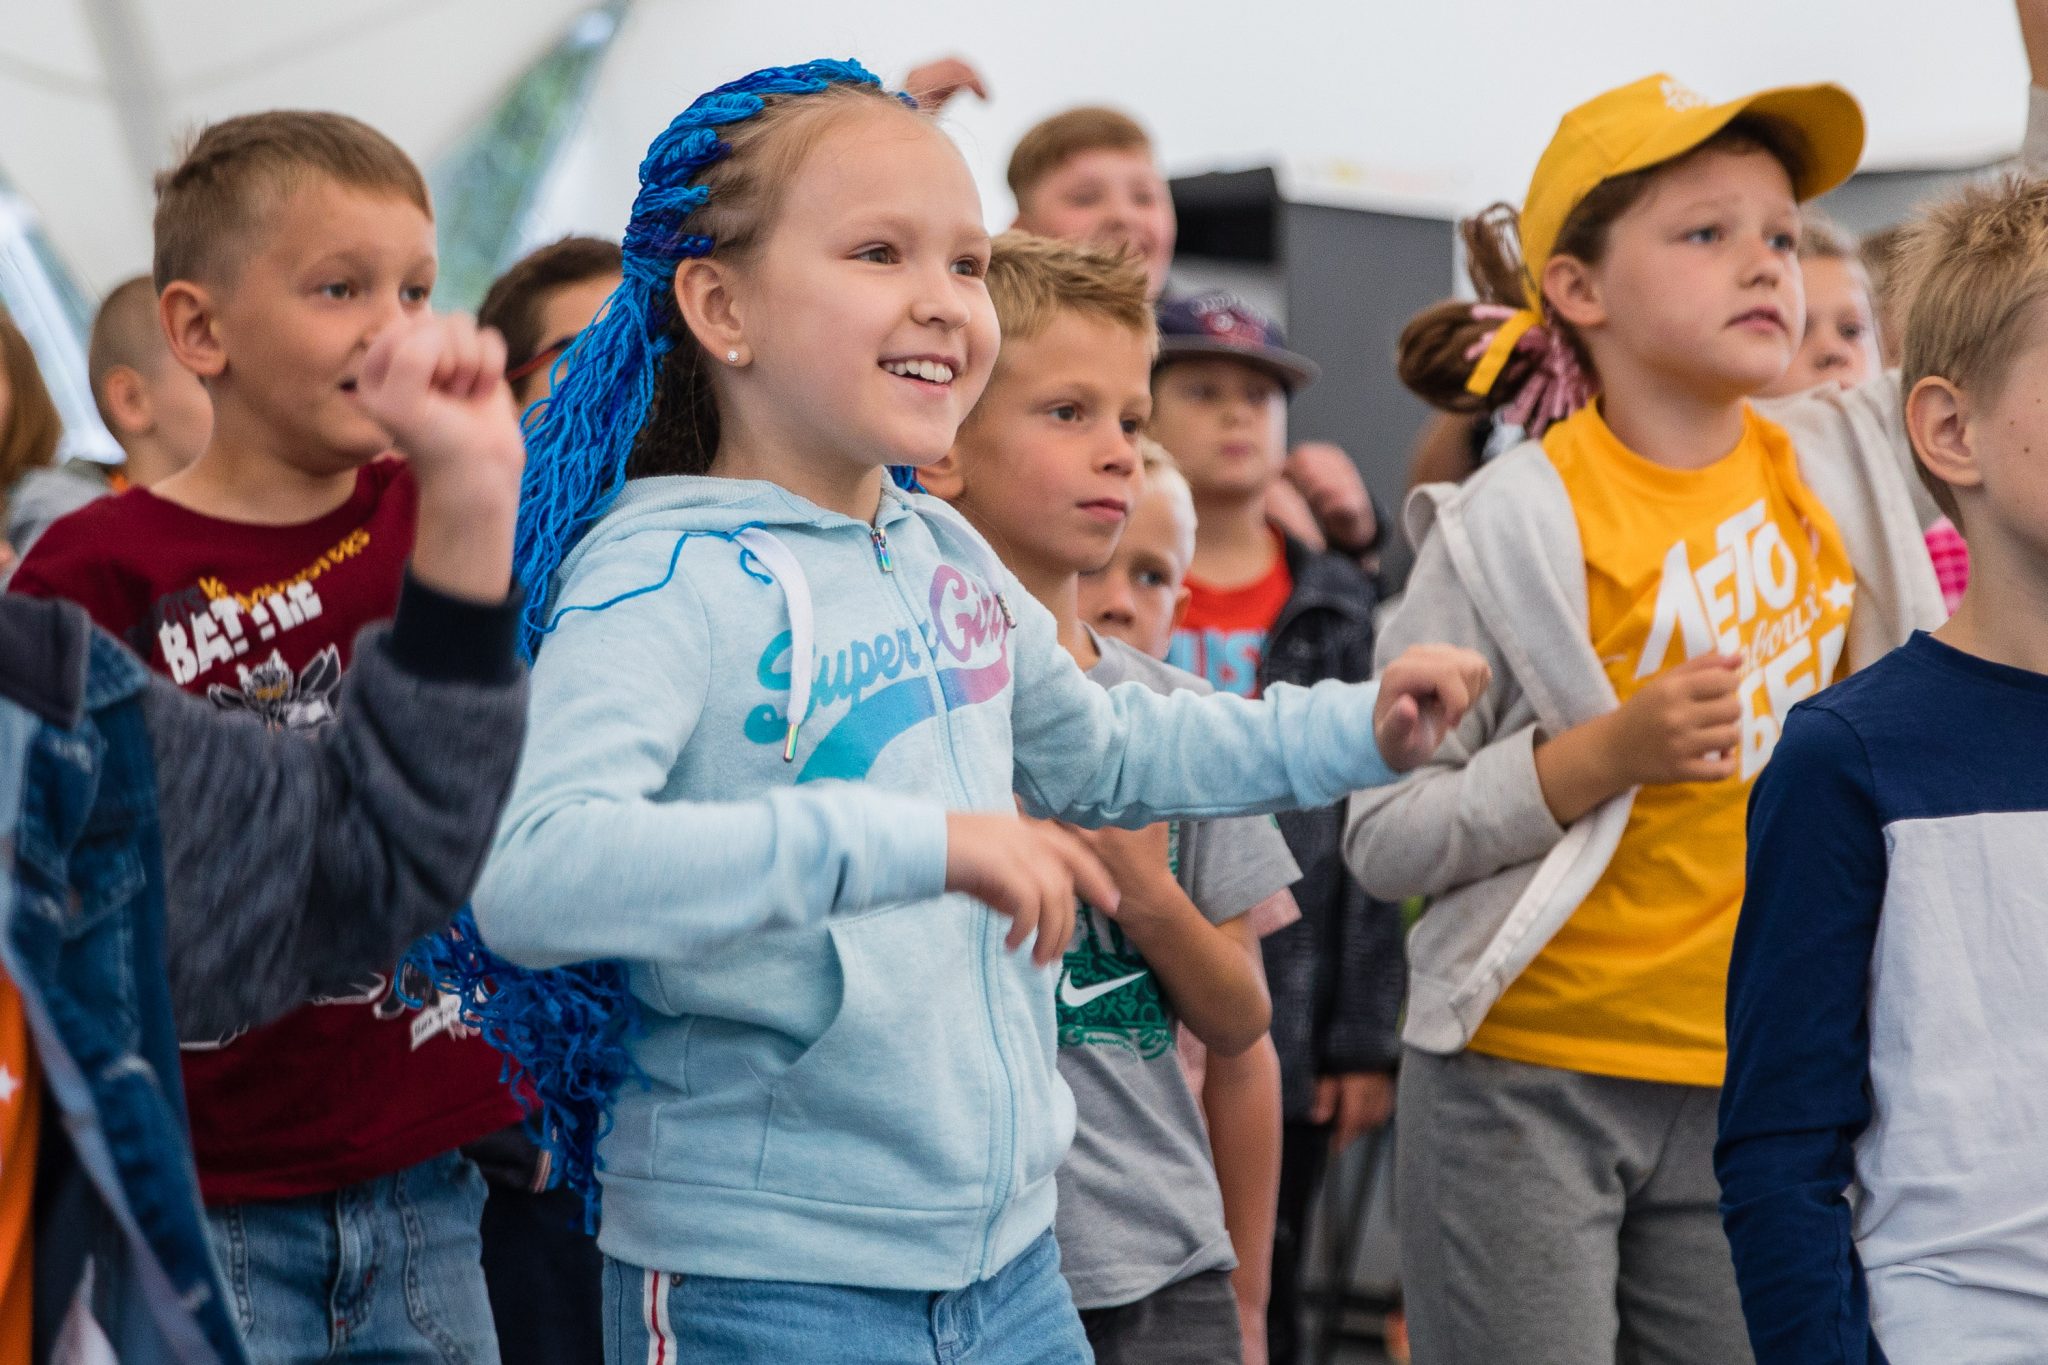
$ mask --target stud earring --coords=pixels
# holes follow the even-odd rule
[[[740,354],[735,348],[727,352],[725,358],[729,364],[739,364]]]

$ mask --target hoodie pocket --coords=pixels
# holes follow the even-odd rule
[[[986,1002],[979,967],[979,935],[986,912],[956,896],[832,921],[828,932],[842,972],[842,1003],[834,1022],[771,1086],[768,1131],[761,1164],[761,1189],[780,1194],[845,1204],[938,1210],[981,1207],[987,1200],[991,1159],[994,1063]]]

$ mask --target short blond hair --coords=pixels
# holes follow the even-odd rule
[[[1149,338],[1156,347],[1157,327],[1149,297],[1149,279],[1142,264],[1127,253],[1010,230],[994,238],[986,282],[1005,341],[1026,341],[1041,335],[1061,314],[1070,313],[1100,319]]]
[[[338,113],[282,110],[232,117],[206,127],[175,167],[157,177],[152,280],[159,291],[176,279],[211,284],[230,284],[249,251],[248,238],[262,218],[284,195],[321,179],[356,190],[390,194],[408,201],[430,219],[433,215],[428,187],[416,164],[392,141],[363,122]]]
[[[1817,208],[1810,205],[1801,208],[1801,232],[1797,254],[1800,260],[1857,260],[1857,244],[1855,238]]]
[[[1137,441],[1137,449],[1140,456],[1143,477],[1146,487],[1158,487],[1173,492],[1177,499],[1185,503],[1193,525],[1194,506],[1192,489],[1174,456],[1155,439],[1147,435],[1140,435]]]
[[[1152,143],[1144,128],[1132,117],[1110,107],[1090,106],[1066,110],[1042,120],[1025,133],[1013,151],[1007,170],[1007,182],[1021,209],[1033,191],[1049,175],[1072,157],[1094,150],[1141,150],[1151,154]]]
[[[1176,460],[1166,448],[1150,436],[1141,436],[1136,443],[1142,465],[1144,490],[1164,492],[1178,507],[1184,519],[1183,558],[1192,558],[1198,518],[1192,490]]]
[[[1872,282],[1873,289],[1882,295],[1896,287],[1897,266],[1900,249],[1910,230],[1911,224],[1897,224],[1864,235],[1858,245],[1857,254]]]
[[[2011,377],[2012,362],[2029,340],[2037,321],[2036,305],[2048,298],[2048,181],[2008,175],[1988,183],[1970,186],[1930,208],[1908,231],[1899,247],[1897,260],[1906,302],[1901,391],[1909,394],[1924,377],[1936,376],[1991,400]],[[1918,464],[1919,475],[1943,511],[1960,524],[1953,490]]]
[[[1907,225],[1897,224],[1864,235],[1858,243],[1857,255],[1867,280],[1882,353],[1887,366],[1899,364],[1903,326],[1903,302],[1897,262],[1899,247],[1908,229]]]
[[[1148,479],[1156,475],[1180,475],[1178,462],[1166,448],[1149,435],[1141,435],[1137,442],[1137,449],[1140,456],[1143,470]]]

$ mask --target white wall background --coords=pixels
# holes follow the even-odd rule
[[[153,172],[173,163],[184,142],[205,122],[234,114],[279,107],[335,109],[370,121],[423,162],[440,153],[499,99],[509,83],[556,40],[590,0],[0,0],[0,167],[88,288],[97,292],[149,265]]]
[[[1462,208],[1518,194],[1561,110],[1604,87],[1662,68],[1718,98],[1777,82],[1836,78],[1866,101],[1872,168],[1971,164],[2012,150],[2023,119],[2025,76],[2009,0],[1218,0],[955,0],[635,0],[584,127],[544,197],[536,238],[575,228],[617,234],[630,204],[638,159],[653,134],[699,90],[757,66],[824,55],[858,57],[892,80],[922,59],[955,51],[979,63],[993,86],[993,103],[960,102],[950,121],[980,180],[993,224],[1010,216],[1001,167],[1018,133],[1045,113],[1086,100],[1124,104],[1154,128],[1169,172],[1284,163],[1294,184],[1343,187],[1345,196]],[[147,263],[150,172],[170,160],[180,139],[206,119],[279,105],[344,109],[381,126],[418,158],[432,159],[483,114],[512,77],[551,43],[589,0],[0,0],[0,165],[91,288],[101,288]]]
[[[993,89],[989,105],[963,97],[947,117],[981,184],[991,223],[1006,224],[1013,208],[1001,174],[1015,137],[1043,115],[1083,101],[1120,104],[1152,126],[1169,173],[1258,164],[1284,164],[1295,184],[1345,187],[1368,200],[1464,209],[1521,194],[1535,159],[1564,109],[1608,86],[1664,69],[1717,100],[1772,84],[1836,79],[1864,100],[1869,123],[1868,169],[1974,164],[2011,153],[2022,131],[2027,76],[2008,0],[1321,0],[1048,0],[944,5],[906,0],[638,0],[602,77],[586,124],[543,197],[535,240],[578,229],[617,235],[631,202],[636,164],[649,139],[697,92],[763,64],[854,55],[893,83],[921,59],[957,52],[980,66]]]

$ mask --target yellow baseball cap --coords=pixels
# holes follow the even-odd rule
[[[1788,135],[1798,169],[1793,181],[1796,197],[1803,202],[1847,181],[1860,159],[1866,130],[1860,106],[1846,90],[1832,83],[1778,88],[1715,105],[1671,77],[1660,73],[1606,92],[1566,113],[1536,168],[1520,214],[1520,234],[1531,308],[1541,312],[1539,281],[1567,216],[1603,180],[1671,160],[1701,145],[1741,116],[1770,122]]]

